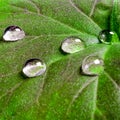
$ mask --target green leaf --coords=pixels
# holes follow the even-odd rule
[[[10,25],[16,25],[21,27],[26,33],[26,37],[22,40],[15,42],[4,42],[1,38],[0,45],[0,107],[0,120],[70,120],[114,120],[120,120],[120,104],[119,71],[119,44],[109,45],[99,44],[98,36],[99,32],[103,29],[107,29],[110,27],[109,20],[109,16],[111,16],[112,0],[103,0],[99,1],[85,0],[84,1],[78,0],[8,0],[6,3],[6,0],[0,0],[0,13],[1,11],[0,20],[0,31],[1,37],[3,33],[5,28]],[[33,78],[24,78],[21,72],[25,61],[32,58],[39,58],[43,60],[47,64],[47,69],[46,73],[41,76]],[[91,76],[83,75],[80,70],[83,61],[85,57],[90,55],[97,55],[104,60],[105,64],[104,67],[104,71],[97,76]],[[60,49],[61,44],[64,39],[71,36],[75,36],[82,39],[86,45],[85,49],[76,53],[70,54],[64,54]]]
[[[115,0],[113,1],[113,5],[112,12],[110,22],[110,28],[111,30],[116,32],[118,35],[120,39],[120,30],[119,25],[120,11],[120,6],[119,8],[120,4],[120,1],[119,0]]]
[[[111,26],[110,26],[112,31],[114,31],[118,33],[117,20],[117,15],[119,14],[118,9],[119,5],[118,7],[118,0],[114,0],[113,5],[111,17]]]

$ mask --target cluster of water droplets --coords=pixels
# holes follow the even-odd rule
[[[83,74],[91,76],[98,75],[103,68],[104,62],[103,64],[103,60],[96,55],[92,55],[85,57],[82,63],[81,69],[82,67],[82,72]],[[35,77],[44,74],[46,70],[46,64],[41,60],[37,58],[27,60],[24,66],[23,67],[22,71],[25,76],[30,77]],[[78,52],[85,49],[86,46],[84,41],[77,37],[72,36],[72,37],[65,38],[61,44],[61,50],[64,52],[69,54]],[[3,35],[3,40],[6,41],[17,41],[23,39],[25,37],[25,33],[20,27],[16,26],[10,26],[6,28]],[[104,31],[101,31],[98,38],[99,38],[100,42],[107,44],[111,44],[113,42],[119,42],[117,34],[115,32],[107,30],[102,30]]]
[[[103,69],[103,64],[104,66],[103,60],[96,55],[91,55],[89,56],[88,56],[83,59],[81,68],[82,70],[82,74],[92,76],[100,75],[99,74]],[[66,52],[64,53],[70,53],[68,54],[72,53],[75,53],[79,51],[84,50],[86,46],[84,42],[79,38],[75,37],[69,37],[65,39],[62,43],[61,47],[62,51]],[[101,36],[101,33],[100,34]]]
[[[46,64],[41,60],[37,58],[32,59],[34,58],[27,60],[23,67],[22,71],[25,76],[28,77],[34,77],[39,76],[45,73],[46,69]],[[15,41],[21,40],[25,37],[25,33],[20,27],[16,26],[10,26],[6,28],[3,35],[3,40],[6,41],[12,42]]]

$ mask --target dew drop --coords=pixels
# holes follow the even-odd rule
[[[24,75],[28,77],[34,77],[42,75],[44,72],[45,74],[46,68],[46,66],[44,62],[41,61],[43,60],[38,59],[34,58],[36,59],[31,59],[26,62],[24,66],[22,72],[23,70]]]
[[[10,26],[6,28],[4,32],[3,39],[6,41],[15,41],[23,39],[25,37],[25,33],[20,27],[16,26]]]
[[[114,42],[119,42],[119,39],[117,34],[113,31],[108,30],[104,30],[99,33],[99,37],[98,37],[100,41],[101,42],[106,44],[110,44]]]
[[[103,71],[103,66],[104,64],[102,59],[97,56],[91,55],[92,56],[88,56],[83,60],[82,65],[82,70],[83,74],[87,75],[96,76],[94,75],[99,75],[100,72]]]
[[[65,53],[74,53],[84,49],[85,47],[85,46],[84,42],[80,39],[76,37],[68,37],[70,38],[66,38],[62,43],[61,48]]]

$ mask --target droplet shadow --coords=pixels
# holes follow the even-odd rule
[[[22,71],[20,72],[19,73],[20,77],[24,80],[29,80],[29,78],[25,75],[24,75]]]
[[[79,70],[80,74],[80,75],[92,77],[99,76],[96,74],[87,74],[83,72],[82,67],[82,65]]]
[[[0,39],[0,43],[4,42],[3,41],[3,37],[1,35]]]
[[[68,55],[70,53],[65,53],[61,48],[60,46],[59,49],[60,53],[64,55]]]

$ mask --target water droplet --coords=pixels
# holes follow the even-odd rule
[[[24,75],[28,77],[35,77],[41,75],[46,71],[46,67],[45,63],[44,63],[39,59],[38,59],[34,58],[36,59],[31,59],[26,62],[24,66],[22,72],[23,70]]]
[[[25,33],[20,27],[16,26],[10,26],[6,28],[4,32],[3,39],[6,41],[15,41],[23,39],[25,37]]]
[[[91,76],[98,75],[102,70],[103,72],[103,66],[104,64],[102,59],[97,56],[91,55],[92,56],[88,56],[83,60],[82,65],[82,70],[83,74],[88,75],[93,75]]]
[[[102,31],[101,31],[98,38],[99,38],[100,42],[107,44],[110,44],[114,42],[119,42],[119,39],[117,34],[113,31],[108,30],[104,30]]]
[[[70,38],[66,38],[62,43],[61,48],[65,53],[74,53],[84,49],[85,47],[85,46],[84,42],[80,39],[76,37],[68,37]]]

